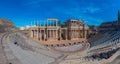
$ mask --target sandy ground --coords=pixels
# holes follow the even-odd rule
[[[107,64],[120,64],[120,56],[118,56],[113,62]]]

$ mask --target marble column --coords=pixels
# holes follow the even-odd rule
[[[47,30],[47,34],[46,37],[48,41],[48,28]]]
[[[70,40],[72,37],[72,30],[70,30],[70,38],[71,36]]]
[[[74,37],[72,38],[75,38],[75,30],[73,30]]]
[[[51,29],[50,31],[50,39],[51,37]]]
[[[30,30],[30,35],[29,33],[30,37],[33,37],[33,30]]]
[[[56,40],[58,37],[57,38],[58,33],[56,29],[55,31],[56,31],[55,37],[56,35]]]
[[[33,32],[33,39],[34,37],[34,30],[32,30]]]
[[[36,32],[37,40],[38,38],[38,30],[37,28]]]
[[[61,27],[59,30],[59,37],[61,41]]]
[[[50,34],[48,29],[48,33],[47,31],[48,35],[47,39],[49,39]]]
[[[76,37],[76,29],[75,31],[75,39]]]
[[[66,41],[67,39],[66,33],[67,35],[66,28],[65,31],[65,37]]]
[[[81,38],[80,33],[81,35],[80,31],[80,29],[78,33],[79,33],[79,38]]]
[[[79,37],[79,29],[77,33],[78,39]]]
[[[44,34],[43,32],[44,38],[44,42],[46,38],[45,30],[44,28]]]
[[[84,37],[85,33],[85,25],[83,23],[83,38],[85,38],[85,35]]]
[[[36,39],[36,30],[34,30],[34,36]]]
[[[41,28],[40,30],[40,35],[39,33],[40,38],[38,39],[42,40]]]
[[[51,31],[51,39],[52,37],[52,29]]]
[[[73,30],[71,30],[71,36],[72,34],[71,40],[73,37]]]
[[[39,40],[42,40],[41,28],[41,20],[40,22],[39,33]]]
[[[52,32],[53,35],[53,39],[55,37],[55,33],[53,29],[53,34]]]
[[[72,30],[72,38],[74,38],[74,30]]]
[[[68,37],[67,36],[67,28],[66,31],[66,41]]]

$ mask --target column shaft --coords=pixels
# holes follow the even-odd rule
[[[61,41],[61,29],[59,29],[59,37]]]
[[[37,38],[38,40],[38,29],[36,30],[37,34],[36,32]]]
[[[53,35],[53,39],[55,37],[55,33],[53,29],[53,34],[52,32]]]
[[[42,40],[41,37],[42,39],[41,28],[40,30],[40,40]]]
[[[55,33],[56,36],[56,40],[58,37],[57,38],[58,33],[56,29],[55,32],[56,30],[56,35]]]
[[[46,36],[45,32],[45,28],[44,30],[44,42],[46,37],[45,36]]]
[[[33,30],[30,30],[30,37],[33,37]]]
[[[67,30],[65,30],[66,32],[66,41],[67,39]]]
[[[50,31],[50,39],[51,37],[51,29]]]

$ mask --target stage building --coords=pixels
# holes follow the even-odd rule
[[[29,33],[30,31],[30,37],[34,39],[37,39],[39,41],[60,41],[63,40],[61,41],[68,40],[75,40],[86,39],[89,33],[89,27],[88,26],[84,24],[82,20],[79,20],[71,19],[66,22],[64,27],[61,27],[59,23],[60,23],[58,19],[54,18],[50,18],[48,19],[42,23],[40,22],[39,24],[37,21],[36,27],[31,27]]]

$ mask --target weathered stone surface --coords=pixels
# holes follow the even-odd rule
[[[9,32],[16,30],[16,28],[13,23],[12,21],[0,18],[0,33]]]

